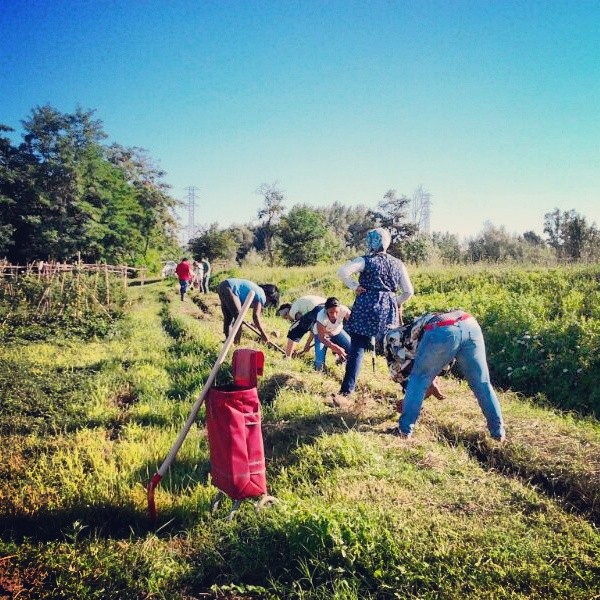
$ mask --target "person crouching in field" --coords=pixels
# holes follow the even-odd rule
[[[218,291],[223,317],[223,331],[226,338],[229,336],[230,328],[239,315],[242,306],[251,290],[256,294],[250,306],[253,310],[253,323],[259,332],[263,341],[268,344],[269,339],[265,331],[260,318],[263,307],[277,306],[279,302],[279,289],[273,284],[263,284],[259,285],[251,281],[237,278],[228,278],[219,284]],[[241,336],[241,327],[234,338],[235,345],[239,343]]]
[[[325,306],[326,299],[320,296],[314,295],[307,295],[299,298],[291,304],[287,303],[280,306],[277,312],[278,315],[292,322],[287,335],[286,357],[298,356],[307,352],[313,339],[312,329],[316,320],[317,314]],[[309,332],[309,337],[302,351],[295,353],[295,348],[300,341]]]
[[[454,360],[474,393],[487,422],[487,427],[493,439],[500,441],[505,441],[505,428],[499,401],[491,385],[483,335],[479,324],[473,316],[461,310],[442,313],[428,313],[403,326],[389,331],[384,338],[384,350],[393,381],[404,383],[408,377],[402,411],[399,421],[399,434],[407,439],[412,436],[424,399],[428,395],[440,393],[435,380],[438,374]]]
[[[329,297],[326,301],[324,307],[318,312],[313,330],[313,334],[315,338],[315,370],[323,371],[326,357],[327,349],[331,349],[333,353],[337,356],[339,361],[345,361],[350,350],[350,337],[344,329],[344,323],[347,322],[351,315],[350,309],[344,305],[335,297]]]

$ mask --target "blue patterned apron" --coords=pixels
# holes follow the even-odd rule
[[[395,295],[402,276],[401,263],[398,259],[384,253],[364,256],[365,267],[359,276],[359,284],[367,291],[356,297],[346,329],[349,333],[378,338],[382,338],[389,327],[394,327],[398,325],[398,309]]]

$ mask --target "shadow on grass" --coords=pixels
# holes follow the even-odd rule
[[[505,475],[515,476],[526,483],[533,486],[569,511],[579,514],[596,526],[600,525],[600,490],[598,478],[591,475],[583,476],[570,472],[557,473],[544,470],[533,462],[525,459],[516,459],[510,442],[504,445],[499,445],[476,432],[458,431],[451,427],[438,426],[439,435],[452,446],[463,445],[469,453],[485,468],[490,469]]]
[[[125,539],[135,535],[141,535],[154,529],[154,525],[148,516],[132,506],[122,506],[106,503],[81,506],[75,506],[63,509],[38,511],[36,514],[0,516],[0,536],[2,540],[15,542],[32,541],[43,542],[55,540],[62,540],[69,541],[70,533],[77,528],[80,532],[78,537],[98,536],[102,538]]]
[[[267,406],[273,404],[280,390],[284,388],[292,391],[301,392],[305,390],[305,383],[296,376],[285,373],[278,373],[267,378],[259,379],[258,386],[258,394],[262,404]]]

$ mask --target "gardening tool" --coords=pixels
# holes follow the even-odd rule
[[[245,315],[250,305],[254,298],[254,293],[251,289],[243,305],[239,314],[230,330],[229,334],[219,355],[207,379],[199,396],[192,407],[190,414],[183,428],[161,466],[151,479],[147,487],[148,508],[150,517],[154,522],[157,517],[157,513],[154,494],[156,488],[169,468],[194,422],[198,412],[204,401],[206,396],[214,381],[218,371],[226,356],[243,321]]]
[[[371,339],[372,360],[372,365],[373,373],[375,373],[375,368],[376,348],[376,340],[374,335]]]
[[[243,321],[243,325],[244,325],[253,332],[261,338],[262,338],[262,334],[261,333],[256,327],[245,321]],[[267,343],[267,345],[275,349],[280,352],[286,357],[286,353],[284,349],[276,344],[270,340]]]

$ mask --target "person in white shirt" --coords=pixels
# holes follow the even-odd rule
[[[334,297],[331,297],[326,300],[323,310],[322,308],[317,315],[315,324],[313,328],[313,333],[315,337],[315,370],[322,371],[324,367],[327,351],[329,349],[337,356],[339,361],[345,361],[350,348],[350,337],[344,329],[344,325],[351,316],[351,310]]]
[[[296,355],[304,354],[308,350],[313,339],[312,329],[316,319],[319,310],[323,308],[326,301],[324,297],[313,295],[307,295],[299,298],[291,304],[287,303],[280,306],[277,312],[278,315],[293,322],[288,331],[287,337],[286,356],[287,358],[294,356],[295,347],[306,333],[310,334],[303,350]]]

